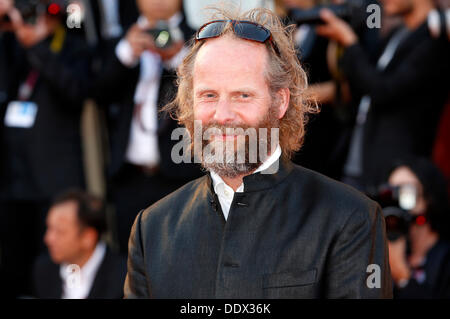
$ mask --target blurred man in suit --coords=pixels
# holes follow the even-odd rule
[[[35,264],[33,274],[35,297],[42,298],[85,299],[104,298],[113,299],[122,297],[123,286],[126,269],[125,258],[117,255],[110,250],[102,239],[102,236],[106,230],[106,217],[101,200],[80,191],[72,190],[64,193],[55,199],[48,213],[47,220],[47,229],[44,239],[49,251],[49,255],[43,255],[38,258]]]
[[[181,0],[160,1],[152,0],[138,0],[137,5],[141,15],[137,21],[120,41],[111,43],[110,54],[105,60],[104,66],[92,93],[102,105],[109,105],[106,112],[110,144],[109,175],[109,197],[117,212],[117,226],[120,251],[126,255],[131,226],[138,211],[146,207],[201,174],[199,167],[189,164],[175,165],[171,159],[171,150],[176,141],[171,141],[171,132],[179,125],[167,115],[160,115],[159,111],[175,94],[176,68],[186,53],[185,43],[195,32],[187,26]],[[155,41],[147,30],[162,26],[170,32],[171,44],[166,47],[157,46]]]
[[[2,154],[0,161],[0,224],[1,268],[2,294],[15,295],[29,293],[29,280],[31,262],[36,255],[45,229],[45,215],[52,197],[64,189],[71,187],[84,188],[84,178],[80,132],[80,121],[83,102],[88,92],[88,82],[90,71],[90,58],[84,41],[66,29],[64,15],[65,9],[61,1],[53,1],[53,10],[49,10],[48,1],[37,2],[45,11],[37,10],[36,17],[22,17],[19,10],[13,7],[0,13],[1,18],[8,17],[10,22],[3,24],[5,32],[0,36],[0,47],[2,62],[1,76],[5,81],[1,88],[2,96],[0,104],[0,146]],[[20,1],[21,6],[33,6],[37,3]]]

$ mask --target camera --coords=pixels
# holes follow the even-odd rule
[[[159,21],[154,28],[148,29],[146,31],[153,39],[156,47],[163,50],[169,48],[173,43],[178,41],[182,39],[183,37],[181,30],[177,29],[173,29],[169,27],[168,21]]]
[[[382,208],[383,215],[385,219],[387,236],[390,241],[394,241],[400,237],[408,235],[409,226],[411,223],[417,220],[417,216],[413,216],[410,212],[416,206],[417,196],[417,190],[415,186],[410,184],[405,184],[398,186],[383,185],[379,188],[378,192],[370,197],[379,203]]]
[[[337,4],[319,5],[307,10],[297,9],[290,9],[289,16],[297,25],[306,24],[323,24],[323,21],[320,17],[320,11],[325,8],[330,10],[337,16],[349,23],[352,27],[357,28],[364,24],[367,15],[366,10],[367,6],[372,2],[367,0],[348,0],[342,4]]]
[[[39,16],[46,14],[53,16],[62,16],[65,12],[65,2],[61,0],[61,1],[32,0],[31,0],[15,0],[14,5],[21,15],[23,20],[26,24],[35,24]],[[0,20],[0,24],[10,22],[10,17],[7,15]]]

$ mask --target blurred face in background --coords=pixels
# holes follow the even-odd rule
[[[389,16],[394,16],[403,15],[408,13],[412,11],[417,0],[380,0],[384,13]],[[427,0],[418,0],[421,1],[429,1]]]
[[[152,21],[159,20],[167,20],[177,12],[181,10],[182,4],[182,0],[137,0],[137,5],[141,14],[145,16],[148,20]]]
[[[307,9],[312,7],[316,5],[317,0],[281,0],[281,3],[287,8],[292,8]]]
[[[414,215],[419,215],[425,213],[427,206],[426,201],[423,194],[423,187],[416,175],[409,168],[405,166],[400,166],[394,170],[391,174],[389,178],[388,183],[392,186],[413,185],[416,189],[416,204],[414,208],[409,211]]]
[[[78,204],[73,200],[53,206],[50,210],[47,217],[47,230],[44,239],[44,241],[48,248],[52,261],[58,264],[63,263],[75,263],[90,250],[96,246],[89,237],[85,229],[81,227],[77,216]]]

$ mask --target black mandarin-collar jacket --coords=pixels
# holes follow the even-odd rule
[[[276,174],[255,174],[244,177],[244,192],[235,194],[227,222],[224,218],[211,185],[210,175],[206,175],[189,183],[140,213],[136,219],[129,242],[128,272],[124,290],[125,298],[351,298],[392,298],[392,288],[384,221],[379,206],[351,188],[287,161],[282,161]],[[371,288],[375,282],[380,288]]]

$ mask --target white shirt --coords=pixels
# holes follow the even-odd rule
[[[212,171],[209,172],[211,176],[214,190],[218,197],[225,219],[227,220],[229,213],[230,208],[235,194],[234,189],[227,185],[219,175]],[[279,159],[282,153],[281,147],[278,145],[273,153],[264,161],[262,165],[255,170],[252,174],[258,173],[267,169]],[[237,188],[236,192],[244,192],[244,182]]]
[[[148,51],[143,52],[139,59],[133,56],[132,48],[128,42],[124,37],[118,44],[115,51],[116,55],[123,65],[131,68],[140,63],[141,64],[139,80],[135,91],[134,100],[135,105],[142,105],[140,117],[134,116],[130,127],[130,134],[129,141],[126,153],[126,158],[130,163],[152,167],[157,165],[160,160],[157,131],[158,127],[158,114],[157,105],[161,74],[162,74],[163,62],[158,54]],[[171,60],[164,62],[167,69],[175,69],[182,61],[189,49],[183,47]],[[168,20],[168,22],[171,34],[175,35],[181,32],[178,27],[182,19],[182,15],[178,12]],[[148,28],[148,22],[146,18],[141,16],[138,20],[138,25],[143,29]]]
[[[99,3],[101,18],[102,16],[101,23],[101,32],[103,37],[107,39],[118,37],[122,34],[122,28],[119,21],[119,5],[118,0],[100,0]]]
[[[62,288],[62,299],[86,299],[88,296],[96,276],[98,270],[104,258],[106,251],[106,244],[103,242],[99,242],[90,258],[80,270],[78,274],[73,273],[74,266],[64,263],[60,265],[60,275],[63,284]],[[77,276],[74,280],[74,277],[70,278],[70,276]]]

